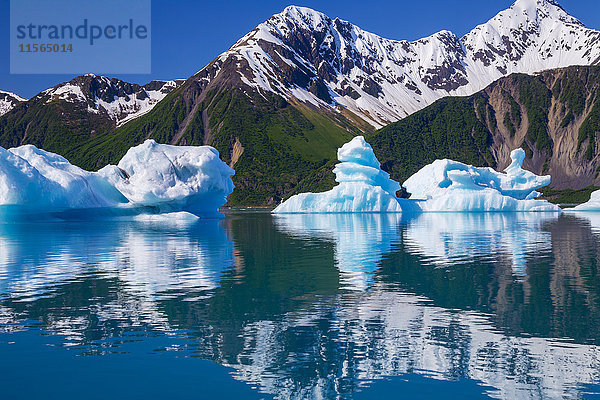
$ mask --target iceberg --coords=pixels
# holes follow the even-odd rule
[[[395,193],[402,188],[397,182],[391,179],[389,174],[383,171],[371,147],[362,136],[358,136],[338,150],[338,163],[333,170],[339,185],[324,193],[304,193],[293,196],[274,209],[272,213],[340,213],[363,212],[501,212],[508,211],[531,212],[560,212],[561,208],[546,201],[535,199],[541,195],[536,190],[550,184],[551,176],[539,176],[522,168],[525,153],[521,148],[511,152],[511,164],[501,173],[487,167],[476,167],[447,159],[438,160],[424,167],[406,181],[403,185],[411,195],[411,199],[398,199]]]
[[[236,172],[220,160],[218,150],[208,146],[175,146],[159,144],[152,140],[148,140],[142,144],[130,149],[117,166],[109,165],[96,172],[89,172],[71,164],[64,157],[27,145],[7,150],[0,147],[0,205],[5,209],[10,206],[42,213],[49,212],[96,209],[105,209],[133,214],[148,213],[168,213],[187,212],[197,215],[207,216],[217,215],[219,207],[225,204],[227,197],[234,189],[231,176]]]
[[[600,211],[600,190],[598,190],[591,193],[591,197],[589,201],[585,203],[579,205],[573,208],[568,209],[568,211],[593,211],[597,212]]]
[[[114,187],[98,174],[85,171],[71,164],[63,157],[37,148],[31,145],[27,145],[7,150],[0,147],[0,205],[16,205],[39,209],[59,209],[113,207],[127,203],[127,199]]]
[[[411,195],[411,199],[420,200],[419,205],[424,212],[518,211],[560,212],[560,208],[546,201],[535,200],[540,194],[536,190],[549,184],[551,180],[550,176],[538,176],[529,171],[523,170],[522,166],[525,155],[523,149],[517,149],[511,152],[512,163],[501,173],[487,167],[476,167],[447,159],[438,160],[424,167],[404,182],[404,186]]]
[[[389,174],[381,170],[381,166],[374,154],[372,147],[366,142],[362,136],[357,136],[340,148],[337,153],[340,163],[336,165],[333,171],[339,184],[331,190],[323,193],[305,193],[294,195],[274,209],[272,213],[344,213],[367,212],[399,212],[414,207],[414,202],[396,198],[396,192],[401,189],[399,182],[390,179]]]
[[[217,150],[209,146],[176,146],[159,144],[152,140],[147,140],[142,144],[130,149],[116,167],[111,165],[103,168],[98,173],[123,194],[131,204],[156,208],[161,212],[187,211],[196,214],[212,213],[225,204],[228,195],[233,191],[234,187],[231,177],[236,172],[222,161]]]

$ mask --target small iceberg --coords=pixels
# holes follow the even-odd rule
[[[589,201],[567,210],[565,211],[585,211],[600,212],[600,189],[591,193],[591,197]]]
[[[366,142],[362,136],[357,136],[337,150],[337,155],[340,163],[335,166],[333,172],[339,185],[329,191],[321,193],[305,193],[294,195],[274,209],[272,213],[345,213],[368,212],[399,212],[414,207],[414,202],[397,198],[396,194],[401,188],[399,183],[390,179],[389,174],[381,170],[381,166],[374,154],[372,147]]]
[[[522,149],[517,149],[511,152],[512,163],[505,169],[505,173],[500,173],[488,167],[476,167],[447,159],[438,160],[424,167],[404,182],[404,186],[411,195],[411,199],[421,200],[419,204],[422,210],[426,212],[487,212],[510,211],[561,212],[560,208],[544,200],[535,200],[540,194],[536,190],[550,184],[551,176],[538,176],[521,168],[526,154]]]
[[[92,209],[96,215],[99,209],[108,210],[117,214],[170,213],[185,212],[205,216],[217,216],[219,207],[225,204],[227,197],[234,189],[231,176],[236,172],[220,160],[218,150],[208,146],[175,146],[159,144],[152,140],[148,140],[142,144],[130,149],[117,166],[109,165],[96,172],[89,172],[71,164],[64,157],[27,145],[7,150],[0,147],[0,206],[11,211],[26,209],[36,213],[69,212]]]

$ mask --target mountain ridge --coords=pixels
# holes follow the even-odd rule
[[[10,110],[0,117],[0,144],[4,147],[12,147],[24,144],[31,144],[67,156],[73,156],[72,149],[86,141],[109,132],[126,122],[147,113],[169,93],[175,89],[183,81],[153,81],[145,85],[132,84],[118,79],[86,74],[45,90],[28,100],[14,101]]]
[[[423,166],[437,159],[449,158],[475,165],[489,166],[501,171],[509,164],[511,150],[521,147],[527,152],[524,167],[537,174],[552,175],[551,187],[555,189],[582,189],[591,185],[600,186],[600,74],[600,66],[580,67],[576,66],[546,71],[536,75],[514,74],[496,81],[483,90],[471,96],[445,98],[402,120],[389,125],[368,137],[385,169],[397,180],[402,182]]]
[[[47,95],[51,97],[46,101],[64,100],[70,102],[80,101],[88,104],[88,113],[105,114],[117,124],[117,126],[146,113],[184,80],[159,81],[155,80],[143,85],[128,82],[115,78],[110,78],[93,74],[87,74],[73,78],[67,82],[59,84],[40,93],[35,98]]]
[[[243,83],[256,89],[274,92],[287,99],[295,97],[318,107],[325,106],[320,101],[346,108],[377,128],[400,119],[446,95],[470,95],[480,90],[501,77],[514,73],[532,73],[554,68],[576,65],[589,65],[600,62],[600,32],[586,28],[581,22],[567,13],[555,1],[541,0],[518,0],[509,9],[502,11],[487,22],[478,26],[461,38],[449,31],[444,30],[413,42],[385,39],[338,18],[332,19],[324,14],[305,7],[289,6],[280,13],[274,15],[239,40],[227,51],[218,57],[216,63],[224,63],[232,57],[245,64],[238,68]],[[328,96],[322,99],[310,93],[313,84],[326,86]]]

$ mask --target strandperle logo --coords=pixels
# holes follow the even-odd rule
[[[127,73],[141,74],[150,73],[151,49],[151,19],[150,0],[11,0],[11,13],[10,30],[11,34],[10,59],[11,73],[17,74],[62,73],[95,73],[104,74]]]
[[[82,24],[77,26],[69,25],[40,25],[31,23],[27,25],[19,25],[16,27],[17,33],[17,39],[46,40],[65,40],[82,39],[89,40],[89,44],[92,45],[100,39],[114,40],[115,39],[144,39],[148,38],[148,27],[143,24],[135,24],[133,19],[129,19],[128,24],[116,25],[104,25],[89,24],[88,19],[84,19]]]

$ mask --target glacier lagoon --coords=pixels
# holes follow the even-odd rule
[[[81,222],[77,221],[0,223],[0,387],[2,398],[151,398],[184,397],[217,398],[348,398],[361,399],[393,397],[401,393],[408,398],[439,398],[439,394],[461,398],[593,398],[600,395],[600,213],[561,214],[552,213],[374,214],[274,214],[255,212],[228,212],[224,219],[190,221],[185,219]]]

